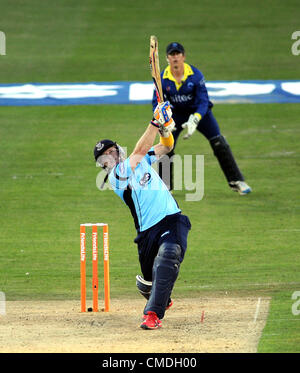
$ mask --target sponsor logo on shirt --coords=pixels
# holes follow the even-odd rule
[[[139,182],[139,183],[141,186],[145,186],[150,180],[151,178],[151,174],[147,172],[148,173],[145,173]]]
[[[187,95],[174,95],[170,97],[170,101],[176,103],[184,103],[188,101],[191,101],[193,99],[193,95],[191,94]]]

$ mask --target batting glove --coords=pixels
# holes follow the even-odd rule
[[[159,128],[159,132],[162,137],[168,137],[170,133],[171,133],[176,130],[175,123],[173,119],[171,118],[168,123],[164,124],[166,125],[161,125],[156,119],[152,119],[150,123],[156,127]]]
[[[171,104],[167,101],[168,102],[162,103],[157,105],[155,109],[153,118],[151,122],[151,124],[159,128],[159,131],[162,137],[168,137],[170,133],[176,129],[174,120],[172,118],[172,111],[170,105]]]
[[[167,124],[170,120],[172,116],[172,111],[170,105],[170,104],[168,101],[157,105],[154,111],[154,118],[159,124],[163,126]]]
[[[168,138],[173,131],[176,130],[175,123],[173,119],[171,118],[168,125],[160,126],[159,127],[159,133],[161,137],[165,137]]]
[[[183,139],[188,139],[195,131],[197,127],[199,122],[201,119],[201,115],[197,113],[198,114],[191,114],[189,117],[188,121],[182,124],[182,128],[187,128],[187,134],[184,135]]]

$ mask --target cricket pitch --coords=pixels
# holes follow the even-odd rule
[[[92,353],[137,353],[255,353],[261,334],[266,322],[269,308],[270,298],[264,297],[227,297],[210,297],[174,299],[174,304],[171,309],[166,312],[161,330],[147,331],[140,328],[142,312],[145,303],[143,299],[122,300],[118,299],[111,299],[111,311],[107,313],[103,312],[93,313],[80,313],[80,301],[6,301],[6,314],[0,317],[0,352],[13,353]]]

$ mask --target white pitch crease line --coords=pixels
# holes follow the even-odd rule
[[[108,224],[106,223],[83,223],[85,224],[80,224],[80,226],[90,227],[95,226],[105,226]]]
[[[261,298],[259,296],[258,301],[256,307],[256,309],[254,317],[254,323],[256,322],[259,312],[261,302]]]

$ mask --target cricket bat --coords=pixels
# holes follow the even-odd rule
[[[156,36],[152,35],[150,38],[150,53],[149,57],[150,67],[152,77],[155,87],[158,103],[163,103],[163,95],[161,79],[160,72],[159,58],[158,51],[158,41]]]

